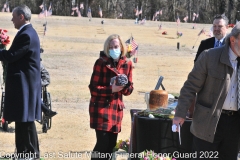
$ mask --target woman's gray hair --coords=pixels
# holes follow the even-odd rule
[[[17,14],[17,15],[21,15],[22,14],[23,15],[25,20],[28,21],[32,20],[31,19],[31,11],[28,6],[24,5],[20,5],[20,6],[14,8],[13,11],[14,12],[18,13]]]
[[[238,38],[238,37],[240,34],[240,23],[239,21],[231,31],[232,32],[228,34],[225,39],[225,43],[229,45],[230,45],[230,37],[232,37],[232,36],[236,38]]]

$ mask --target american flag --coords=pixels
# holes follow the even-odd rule
[[[138,13],[138,15],[142,14],[142,6],[140,10]]]
[[[39,18],[43,18],[45,15],[45,11],[43,6],[42,10],[38,16]]]
[[[177,21],[177,25],[181,24],[180,23],[180,20],[178,16],[176,23]]]
[[[161,11],[160,9],[159,14],[162,15],[162,10]]]
[[[151,20],[155,21],[154,20],[159,13],[159,11],[156,11],[154,15],[153,14],[153,19]]]
[[[206,36],[213,37],[213,28],[212,26],[209,30],[208,35]]]
[[[132,36],[124,43],[129,44],[133,45],[132,46],[132,50],[136,50],[138,47],[138,45],[134,38]]]
[[[102,10],[99,4],[99,15],[102,19]]]
[[[162,24],[161,24],[158,26],[160,31],[162,28]]]
[[[40,18],[46,17],[49,15],[47,14],[51,14],[52,11],[49,12],[51,13],[48,13],[48,11],[45,3],[41,3],[43,4],[39,6],[42,10],[38,16]],[[51,8],[51,7],[52,6],[48,7]],[[51,5],[51,4],[50,3],[50,5]]]
[[[76,10],[78,17],[81,17],[81,13],[78,7],[77,6],[77,10]]]
[[[39,6],[42,10],[44,6],[44,2],[41,2],[43,3]]]
[[[138,45],[134,38],[132,36],[125,42],[128,47],[131,46],[130,49],[131,47],[131,52],[130,50],[131,53],[130,54],[131,56],[137,54],[138,50]]]
[[[183,20],[186,22],[187,22],[188,18],[188,16],[186,16],[186,18],[185,16]]]
[[[138,6],[137,7],[135,10],[136,13],[135,14],[137,17],[139,15]]]
[[[139,23],[141,24],[145,24],[146,20],[146,18],[145,18]]]
[[[49,8],[47,12],[47,16],[51,16],[52,14],[52,4],[51,2]]]
[[[122,13],[119,13],[119,17],[122,17]]]
[[[7,9],[7,3],[5,3],[2,9],[2,12],[5,12],[5,9]]]
[[[84,9],[84,6],[82,2],[80,5],[80,9]]]
[[[9,3],[6,10],[6,12],[10,12],[10,10]]]
[[[196,17],[196,13],[193,13],[193,16],[192,21],[194,21]]]
[[[87,13],[89,19],[90,18],[92,17],[91,12],[91,8],[89,6],[88,11],[88,15]]]
[[[74,15],[74,13],[76,9],[76,7],[73,7],[72,10],[71,15]]]

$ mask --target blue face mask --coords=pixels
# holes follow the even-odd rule
[[[114,59],[118,59],[121,53],[120,48],[116,49],[113,49],[109,50],[109,55]]]

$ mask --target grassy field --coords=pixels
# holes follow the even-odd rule
[[[146,109],[146,105],[144,99],[144,93],[149,92],[154,89],[160,75],[164,77],[163,84],[168,93],[178,94],[182,86],[193,66],[193,61],[200,41],[208,37],[204,34],[197,36],[201,29],[204,28],[208,31],[212,24],[197,24],[196,29],[192,29],[193,24],[189,23],[182,23],[177,27],[176,22],[157,22],[147,21],[145,25],[134,24],[134,20],[114,19],[104,19],[105,23],[101,24],[101,18],[94,18],[90,22],[88,18],[68,17],[52,16],[45,19],[39,19],[37,15],[33,15],[31,22],[39,35],[44,52],[41,56],[43,60],[43,64],[50,73],[51,79],[51,83],[48,89],[52,97],[52,108],[59,113],[53,119],[52,128],[46,133],[42,133],[40,124],[36,123],[38,129],[41,154],[46,159],[61,159],[66,156],[72,159],[77,159],[69,157],[69,153],[91,151],[95,144],[95,132],[89,126],[89,121],[88,106],[90,95],[88,87],[94,62],[99,56],[99,51],[103,49],[103,45],[106,38],[111,34],[115,33],[120,35],[125,41],[132,35],[139,44],[138,63],[134,63],[133,77],[134,91],[130,96],[124,98],[125,105],[124,116],[122,127],[122,132],[119,134],[118,139],[129,139],[131,127],[130,109]],[[0,130],[0,151],[8,153],[14,152],[14,124],[10,124],[10,132],[7,133]],[[11,14],[7,13],[0,13],[0,28],[8,29],[11,40],[11,42],[17,32],[11,21]],[[47,31],[45,36],[43,36],[43,25],[47,20]],[[184,36],[177,38],[177,31],[182,32]],[[162,31],[167,31],[167,35],[162,35]],[[88,159],[87,155],[83,155],[82,159]],[[177,43],[180,43],[180,50],[177,49]],[[162,29],[158,30],[159,24],[162,24]]]

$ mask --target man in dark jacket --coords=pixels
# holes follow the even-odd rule
[[[215,36],[202,41],[201,42],[196,55],[196,56],[194,61],[195,63],[199,56],[204,50],[212,48],[219,47],[225,44],[225,38],[227,33],[228,25],[228,18],[224,15],[217,15],[214,17],[213,26],[213,35]]]
[[[40,158],[38,138],[34,121],[41,119],[41,85],[40,62],[40,45],[39,38],[35,30],[30,23],[31,15],[31,10],[27,6],[23,5],[17,7],[13,9],[12,16],[12,21],[16,29],[18,29],[18,33],[15,37],[9,50],[4,50],[0,51],[0,61],[4,61],[8,64],[7,71],[5,93],[4,120],[9,121],[15,121],[15,139],[17,155],[22,157],[17,158],[29,158],[30,155],[33,158]]]

